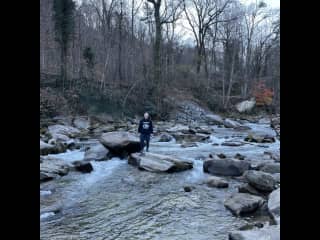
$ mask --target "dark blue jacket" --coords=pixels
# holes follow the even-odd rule
[[[138,131],[139,133],[144,134],[152,134],[153,132],[153,128],[152,121],[149,119],[147,119],[147,120],[143,118],[144,119],[140,120]]]

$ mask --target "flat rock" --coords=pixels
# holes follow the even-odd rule
[[[224,204],[226,208],[232,212],[235,216],[241,216],[244,214],[251,213],[255,211],[263,204],[264,200],[263,198],[245,193],[236,193],[227,198],[227,199]]]
[[[192,161],[179,159],[169,156],[147,152],[142,155],[141,155],[137,153],[130,154],[128,161],[129,164],[136,166],[140,169],[143,169],[152,172],[177,172],[187,170],[192,168],[193,167],[193,163]]]

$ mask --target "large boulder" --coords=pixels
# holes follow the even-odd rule
[[[261,228],[243,231],[235,231],[230,233],[229,236],[229,240],[280,240],[280,226],[276,225],[272,225]]]
[[[207,186],[211,187],[220,188],[227,188],[229,186],[228,182],[219,177],[213,176],[211,176],[204,182],[208,185]]]
[[[87,161],[95,160],[96,161],[106,160],[109,152],[107,148],[102,145],[102,144],[99,143],[95,145],[90,147],[85,153],[84,158]]]
[[[193,167],[193,163],[192,161],[179,159],[169,156],[147,152],[147,153],[141,155],[137,153],[134,153],[129,156],[128,161],[129,164],[136,166],[140,169],[143,169],[152,172],[177,172],[187,170],[192,168]]]
[[[241,176],[244,172],[250,168],[250,164],[247,162],[242,160],[230,159],[211,159],[209,158],[204,161],[203,167],[203,171],[207,173],[209,173],[213,175],[232,176]]]
[[[195,133],[197,134],[176,133],[172,133],[173,137],[175,138],[177,142],[203,142],[209,139],[210,137],[210,136],[205,134],[201,134]]]
[[[140,142],[139,138],[130,133],[122,131],[116,131],[118,132],[113,132],[105,133],[101,136],[100,141],[112,154],[116,155],[121,157],[131,153],[138,152],[139,152],[141,148],[140,146]]]
[[[269,195],[268,204],[268,209],[274,220],[275,220],[276,224],[280,224],[280,188],[279,188],[275,190]]]
[[[235,193],[225,200],[224,205],[229,211],[236,216],[241,216],[244,214],[251,213],[257,210],[264,203],[264,199],[261,197],[252,195],[245,193]]]
[[[273,191],[276,187],[276,181],[272,175],[268,173],[263,172],[254,170],[249,170],[244,173],[244,177],[248,183],[259,191],[265,192],[269,192]]]
[[[256,103],[254,99],[249,100],[243,101],[237,104],[236,103],[236,108],[238,112],[243,113],[243,112],[247,112],[251,111],[254,107]]]

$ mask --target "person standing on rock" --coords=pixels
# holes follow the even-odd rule
[[[149,149],[150,136],[153,132],[153,127],[152,122],[148,113],[146,113],[148,112],[144,113],[144,118],[141,120],[140,121],[138,131],[140,134],[140,139],[141,153],[143,153],[143,150],[146,145],[146,150],[148,153]]]

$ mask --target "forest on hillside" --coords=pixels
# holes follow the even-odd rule
[[[172,108],[179,99],[195,99],[214,111],[233,111],[235,103],[255,97],[258,106],[279,112],[280,99],[280,10],[272,8],[262,1],[256,1],[250,4],[245,4],[238,0],[85,0],[81,1],[65,0],[40,0],[40,105],[41,117],[74,113],[81,114],[105,112],[119,114],[130,115],[147,110],[155,117],[165,119]]]

